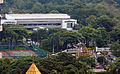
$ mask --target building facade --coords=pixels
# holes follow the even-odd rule
[[[70,16],[66,14],[5,14],[5,18],[6,19],[2,20],[2,24],[15,24],[22,25],[28,28],[63,28],[68,30],[72,30],[72,28],[73,28],[76,23],[77,25],[77,20],[73,19],[70,19]]]
[[[0,14],[0,31],[2,31],[2,21],[1,20],[2,16]]]
[[[3,0],[0,0],[0,4],[3,3]]]

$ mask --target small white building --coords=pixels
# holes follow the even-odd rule
[[[110,52],[110,48],[109,47],[105,47],[101,48],[96,47],[96,52],[98,52],[105,51]]]
[[[0,31],[4,30],[2,28],[2,21],[1,20],[2,16],[0,14]]]
[[[76,23],[77,25],[77,20],[73,19],[70,19],[70,16],[66,14],[6,14],[5,16],[5,20],[2,20],[2,24],[15,24],[22,25],[28,28],[37,28],[35,27],[40,28],[61,28],[69,30],[73,30],[71,29],[73,28]]]
[[[1,21],[2,17],[0,14],[0,27],[2,23]]]

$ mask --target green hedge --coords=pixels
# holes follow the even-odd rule
[[[104,72],[93,72],[96,74],[109,74],[111,73],[106,71]]]

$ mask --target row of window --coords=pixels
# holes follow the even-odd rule
[[[4,24],[16,24],[16,22],[4,22]]]
[[[60,23],[57,23],[53,24],[20,24],[26,26],[30,26],[35,25],[33,26],[44,25],[62,25]]]

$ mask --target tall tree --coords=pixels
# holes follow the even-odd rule
[[[118,41],[116,42],[114,42],[110,47],[111,50],[113,55],[117,57],[120,57],[120,53],[119,55],[120,51],[120,42]]]
[[[99,31],[93,28],[87,27],[88,26],[84,26],[80,29],[79,30],[78,32],[81,33],[84,38],[84,40],[83,40],[85,43],[88,48],[89,46],[89,42],[93,40],[94,41],[96,41],[96,39],[98,35],[98,33]]]

